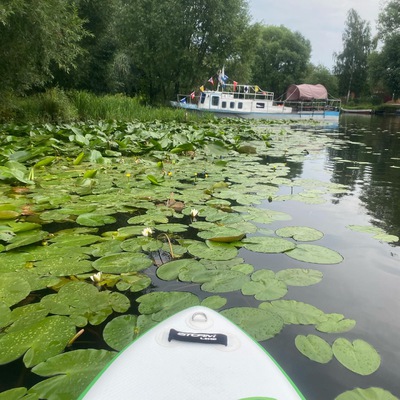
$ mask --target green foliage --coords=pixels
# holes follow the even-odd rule
[[[259,26],[259,36],[254,51],[256,55],[252,69],[252,81],[257,83],[262,89],[274,92],[279,95],[283,94],[289,85],[303,80],[307,69],[311,54],[311,43],[298,32],[292,32],[287,28],[283,26]]]
[[[42,86],[52,78],[51,66],[55,65],[60,69],[68,71],[75,66],[76,57],[82,52],[78,42],[87,34],[82,26],[83,22],[78,16],[73,4],[60,0],[43,0],[33,3],[29,2],[13,1],[5,6],[5,12],[1,13],[0,35],[2,39],[0,46],[0,51],[2,58],[0,65],[0,75],[2,82],[2,91],[13,90],[22,92],[33,87]]]
[[[335,53],[336,62],[334,67],[334,71],[339,80],[339,95],[347,95],[347,101],[353,92],[356,97],[368,92],[367,79],[367,63],[368,57],[373,48],[373,44],[371,38],[371,29],[369,23],[361,19],[359,15],[354,9],[350,9],[348,13],[345,25],[345,30],[342,36],[343,50],[341,53]]]

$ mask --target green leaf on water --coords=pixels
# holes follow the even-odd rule
[[[282,281],[277,279],[275,273],[269,270],[258,270],[252,274],[250,282],[245,282],[242,287],[241,290],[244,295],[254,295],[256,299],[262,301],[273,300],[281,298],[285,296],[287,292],[287,288],[286,284]]]
[[[121,351],[137,337],[136,330],[137,319],[138,319],[136,315],[123,315],[116,317],[109,322],[108,322],[103,331],[103,337],[108,346],[117,351]]]
[[[88,213],[84,214],[81,214],[77,217],[76,222],[80,225],[86,226],[95,227],[103,226],[107,224],[111,224],[116,222],[116,218],[112,216],[93,213]]]
[[[322,232],[313,228],[296,226],[288,226],[290,227],[279,228],[275,233],[279,236],[288,238],[292,238],[297,241],[313,241],[321,239],[324,235]]]
[[[395,396],[388,391],[381,388],[371,387],[366,389],[358,388],[351,390],[345,392],[336,397],[335,400],[400,400]]]
[[[249,237],[242,240],[243,247],[251,251],[263,253],[282,253],[286,252],[295,248],[296,246],[295,244],[287,240],[279,238],[271,237],[258,237],[252,236],[254,237]]]
[[[237,308],[232,308],[221,311],[222,315],[229,319],[244,330],[256,340],[259,341],[267,340],[275,336],[283,329],[284,323],[280,316],[270,311],[257,308],[247,307],[235,307]]]
[[[313,285],[321,281],[323,277],[322,272],[312,269],[306,269],[295,268],[289,269],[282,270],[276,273],[276,277],[284,282],[290,286],[306,286]]]
[[[319,309],[309,304],[292,300],[277,300],[270,303],[261,303],[259,308],[268,310],[277,314],[284,320],[285,324],[299,324],[303,325],[316,324],[326,320],[325,313]]]
[[[316,329],[321,332],[328,333],[337,333],[346,332],[354,328],[356,321],[351,319],[345,319],[342,314],[326,314],[326,321],[322,321],[322,322],[316,325]]]
[[[349,340],[342,338],[337,338],[332,346],[333,352],[337,360],[348,369],[355,373],[363,376],[372,374],[374,372],[379,368],[381,360],[380,356],[373,346],[366,342],[360,339],[350,342]]]
[[[229,244],[223,243],[219,243],[207,242],[207,244],[201,243],[196,243],[189,246],[188,249],[189,253],[196,257],[212,260],[218,261],[219,260],[229,260],[234,258],[238,255],[238,250],[234,247]]]
[[[15,360],[24,355],[23,360],[26,367],[31,367],[63,351],[68,342],[75,335],[75,327],[69,318],[57,315],[44,318],[35,324],[27,327],[4,334],[0,338],[0,346],[2,349],[0,356],[0,364],[5,364]]]
[[[7,246],[6,244],[6,251],[25,246],[42,241],[43,240],[48,237],[48,232],[43,231],[39,230],[30,230],[32,231],[21,232],[16,235],[10,240],[9,241]]]
[[[243,272],[228,270],[208,270],[194,273],[191,278],[191,281],[195,283],[201,283],[201,290],[214,293],[223,293],[235,291],[240,289],[245,283],[249,281],[248,275],[241,273]]]
[[[226,305],[227,301],[227,299],[223,297],[216,295],[214,296],[210,296],[204,299],[201,303],[202,306],[210,308],[216,310],[221,308]]]
[[[327,342],[321,338],[315,335],[306,335],[308,336],[301,335],[297,335],[295,339],[295,343],[296,347],[303,355],[312,360],[321,363],[328,363],[333,358],[333,354],[331,346]]]
[[[152,315],[152,319],[159,322],[174,314],[191,306],[199,305],[200,302],[197,296],[188,292],[152,292],[139,297],[137,301],[139,304],[139,311],[141,314]]]
[[[288,256],[299,261],[318,264],[337,264],[343,261],[343,257],[335,251],[330,249],[323,246],[314,245],[308,244],[299,244],[293,249],[284,253]]]
[[[41,303],[51,314],[69,315],[77,326],[85,326],[88,322],[93,325],[97,325],[101,323],[110,315],[114,312],[124,312],[128,310],[130,306],[130,302],[128,298],[120,293],[116,292],[104,291],[99,292],[95,286],[84,282],[70,282],[63,286],[57,294],[51,294],[42,298]]]
[[[1,274],[0,285],[0,302],[2,302],[9,307],[13,306],[23,300],[28,296],[31,291],[31,287],[28,281],[18,275],[18,273],[7,273]]]
[[[17,388],[11,389],[0,393],[0,400],[37,400],[39,399],[38,395],[34,393],[30,394],[27,394],[28,391],[29,390],[23,387],[19,387]]]
[[[174,260],[166,263],[160,266],[157,270],[157,276],[161,279],[166,281],[170,281],[178,279],[180,272],[187,272],[186,276],[190,276],[191,274],[196,272],[205,270],[205,267],[203,266],[197,261],[193,259],[183,259],[179,260]]]
[[[106,273],[118,273],[137,272],[145,269],[151,266],[152,262],[145,254],[141,253],[129,253],[125,252],[123,253],[119,253],[107,255],[93,262],[93,267],[97,270]]]
[[[76,399],[85,389],[105,366],[109,364],[116,355],[116,353],[111,351],[90,349],[72,351],[55,356],[35,366],[32,370],[37,375],[48,378],[33,386],[28,393],[37,393],[41,399],[54,399],[58,398],[71,399]]]

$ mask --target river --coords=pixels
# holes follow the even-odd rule
[[[293,299],[314,305],[328,313],[341,313],[357,322],[355,328],[338,336],[352,340],[363,339],[375,347],[381,356],[381,366],[376,372],[368,376],[360,376],[346,369],[334,359],[327,364],[319,364],[307,359],[296,350],[294,343],[295,336],[299,333],[299,327],[285,326],[284,333],[262,344],[273,355],[293,379],[308,400],[332,400],[341,393],[354,388],[380,387],[400,398],[399,368],[400,364],[400,252],[399,243],[385,243],[375,239],[370,234],[351,231],[348,225],[370,225],[382,228],[387,233],[400,236],[400,117],[350,116],[342,115],[338,127],[327,132],[335,141],[335,145],[322,149],[317,155],[306,157],[305,162],[289,164],[296,177],[345,184],[350,190],[347,194],[331,195],[326,203],[320,205],[288,202],[265,202],[264,207],[289,213],[293,218],[291,224],[319,229],[326,234],[320,243],[341,253],[345,261],[336,265],[310,265],[324,273],[324,278],[320,283],[308,288],[291,288],[285,299]],[[304,263],[277,255],[267,267],[273,269],[304,267]],[[265,259],[245,251],[241,254],[255,265],[264,266]],[[314,327],[302,326],[300,334],[318,334]],[[325,340],[333,342],[338,335],[323,335]],[[273,229],[284,225],[276,222]]]

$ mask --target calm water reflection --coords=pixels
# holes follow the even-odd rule
[[[294,177],[308,178],[344,184],[350,188],[349,193],[333,196],[323,205],[309,205],[290,201],[265,203],[264,207],[286,212],[294,217],[290,224],[309,226],[323,231],[326,235],[319,243],[340,252],[345,260],[339,265],[322,266],[316,265],[309,266],[323,271],[324,280],[317,285],[305,288],[290,288],[286,298],[310,303],[328,313],[340,313],[357,321],[356,327],[348,333],[331,335],[320,334],[312,327],[286,327],[283,333],[264,343],[269,352],[279,361],[309,400],[332,400],[341,393],[356,387],[382,387],[400,398],[399,368],[400,364],[400,245],[381,243],[367,234],[352,231],[345,227],[352,224],[361,225],[374,225],[382,228],[388,233],[400,236],[400,117],[391,118],[372,116],[342,116],[338,128],[328,133],[335,141],[334,145],[323,150],[316,156],[311,156],[303,163],[291,164]],[[344,337],[350,340],[362,339],[373,345],[382,357],[381,367],[374,374],[364,377],[348,371],[335,360],[326,365],[317,364],[305,358],[295,349],[294,340],[296,334],[318,334],[331,343],[338,337]],[[278,270],[295,267],[304,268],[304,264],[282,255],[267,257],[244,251],[242,255],[256,266]],[[277,223],[273,225],[274,230],[288,223]]]

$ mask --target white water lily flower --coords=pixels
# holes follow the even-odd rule
[[[146,237],[151,236],[153,232],[151,228],[148,227],[144,229],[143,228],[142,235]]]
[[[94,282],[97,283],[101,282],[102,278],[102,272],[99,272],[91,276],[90,275],[90,279]]]
[[[199,211],[196,209],[191,209],[191,213],[190,214],[192,218],[194,218],[198,215]]]

